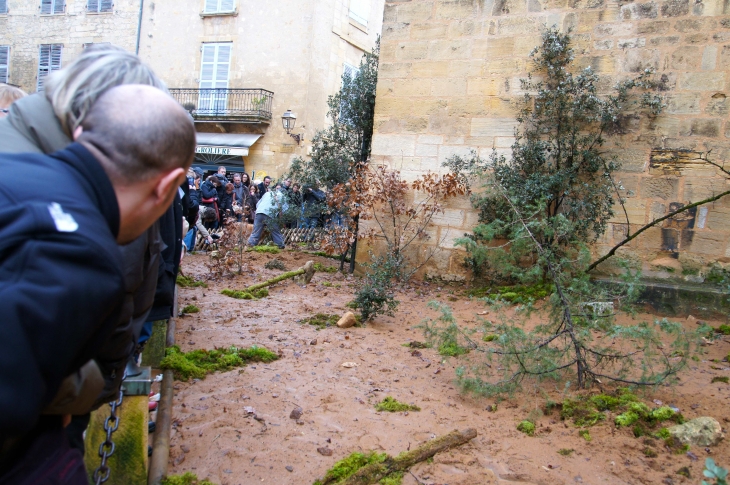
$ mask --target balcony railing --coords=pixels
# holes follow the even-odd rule
[[[237,89],[221,88],[209,89],[187,88],[170,88],[170,93],[193,117],[197,121],[207,121],[211,122],[232,121],[255,123],[270,123],[272,116],[272,110],[273,92],[262,89]]]

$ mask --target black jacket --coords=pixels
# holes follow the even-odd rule
[[[160,232],[163,244],[160,262],[156,292],[152,309],[149,314],[148,321],[166,320],[173,316],[175,287],[182,251],[182,230],[183,210],[182,199],[178,193],[175,197],[172,207],[160,219]]]
[[[0,179],[0,299],[3,303],[0,331],[0,434],[3,439],[26,432],[34,425],[42,409],[54,396],[62,380],[77,370],[93,357],[117,325],[119,312],[125,295],[121,253],[115,241],[119,226],[119,211],[110,181],[96,159],[80,144],[72,144],[66,149],[50,155],[30,154],[0,154],[3,175]],[[35,196],[29,200],[25,189],[28,172],[33,173]]]
[[[213,202],[204,202],[204,200],[209,199],[218,199],[218,193],[216,187],[211,181],[206,181],[201,184],[201,205],[209,207],[213,207]]]

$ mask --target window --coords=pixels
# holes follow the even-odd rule
[[[7,0],[0,0],[0,14],[6,14],[8,13]]]
[[[9,68],[8,70],[9,60],[9,50],[10,50],[9,46],[0,46],[0,83],[8,83],[8,76]]]
[[[345,77],[344,76],[348,76],[350,80],[354,79],[359,73],[360,72],[359,68],[356,67],[345,63],[343,67],[343,79]]]
[[[226,110],[227,102],[227,93],[232,47],[232,43],[207,43],[202,45],[202,57],[200,81],[200,90],[198,113],[203,114],[211,114],[220,113]]]
[[[350,0],[349,17],[354,20],[363,25],[366,26],[368,25],[368,20],[370,13],[370,6],[371,0]]]
[[[41,14],[60,14],[64,12],[65,6],[65,0],[41,0]]]
[[[113,6],[113,0],[88,0],[87,5],[87,11],[97,13],[112,12]]]
[[[205,6],[204,13],[225,13],[234,11],[234,0],[205,0]]]
[[[40,50],[38,74],[37,91],[43,91],[44,81],[48,74],[61,68],[61,62],[62,44],[45,44],[40,46]]]

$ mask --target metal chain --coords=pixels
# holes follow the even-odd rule
[[[107,417],[104,423],[104,429],[106,433],[106,439],[100,445],[98,454],[101,459],[100,465],[94,472],[92,478],[95,485],[99,485],[106,482],[110,476],[110,469],[107,463],[108,458],[112,456],[115,451],[116,446],[112,439],[112,434],[118,429],[120,422],[120,417],[116,415],[117,409],[122,405],[123,397],[123,390],[120,388],[118,400],[109,403],[111,409],[109,417]]]

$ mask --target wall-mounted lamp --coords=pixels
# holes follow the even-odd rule
[[[287,110],[282,116],[282,120],[283,126],[286,131],[291,137],[295,139],[298,145],[304,138],[304,134],[293,134],[290,132],[294,129],[296,122],[296,115],[289,110]]]

